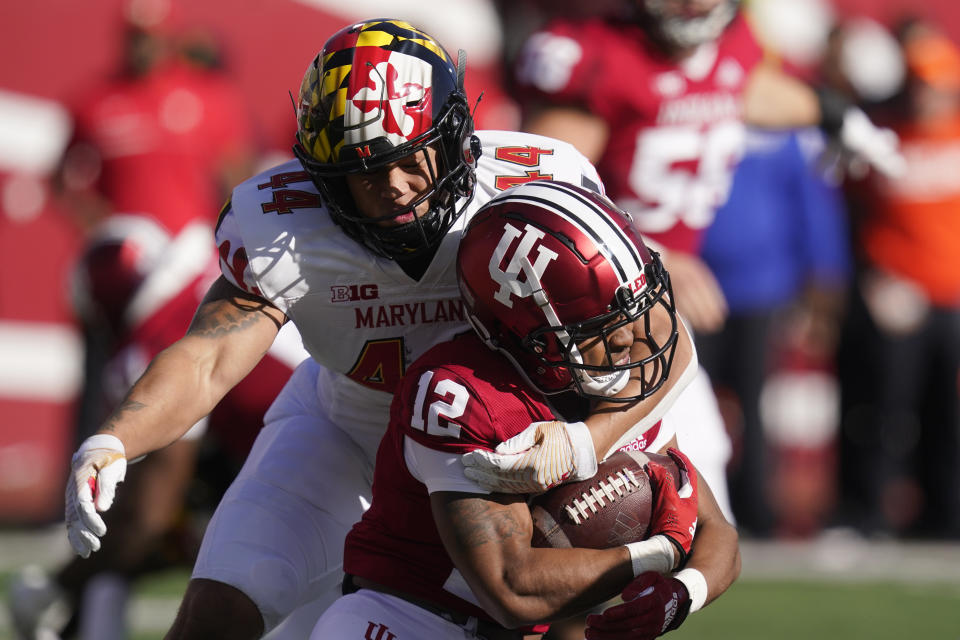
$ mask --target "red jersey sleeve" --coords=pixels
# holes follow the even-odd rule
[[[479,448],[489,450],[523,430],[532,422],[553,418],[553,412],[545,402],[518,379],[518,374],[503,358],[486,348],[472,333],[465,333],[452,341],[434,347],[405,374],[402,385],[392,404],[391,426],[416,442],[432,449],[458,454]]]

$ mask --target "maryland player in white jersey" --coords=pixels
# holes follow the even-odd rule
[[[224,276],[234,285],[271,302],[302,329],[303,343],[315,360],[326,368],[321,390],[330,419],[344,427],[372,461],[385,428],[391,398],[407,366],[431,346],[469,328],[455,277],[454,262],[462,229],[479,207],[503,189],[535,179],[566,180],[598,191],[600,182],[592,165],[568,143],[529,134],[500,131],[478,131],[474,137],[482,151],[476,161],[474,195],[437,246],[434,254],[417,279],[407,272],[408,264],[374,254],[348,237],[326,211],[308,173],[294,160],[255,177],[235,188],[232,205],[222,217],[216,235],[225,269]]]
[[[306,70],[298,101],[297,158],[238,186],[216,230],[223,276],[212,286],[184,338],[157,356],[114,414],[75,452],[67,493],[67,535],[81,556],[97,550],[106,531],[98,511],[108,510],[128,457],[136,457],[169,444],[231,388],[260,358],[288,318],[296,324],[311,357],[297,369],[265,417],[265,424],[245,465],[211,520],[186,594],[168,638],[208,638],[306,637],[320,611],[339,594],[344,536],[370,503],[375,449],[387,426],[390,399],[408,364],[434,344],[467,328],[454,277],[456,247],[464,222],[496,193],[519,183],[549,178],[600,190],[596,170],[568,144],[534,135],[474,131],[463,84],[463,55],[457,65],[433,38],[402,21],[377,19],[352,25],[334,34]],[[657,392],[619,412],[602,411],[544,434],[531,424],[537,444],[504,462],[497,460],[482,472],[494,484],[501,473],[515,491],[536,491],[566,480],[591,477],[601,455],[657,422],[687,380],[696,360],[688,335],[681,330],[672,376]]]

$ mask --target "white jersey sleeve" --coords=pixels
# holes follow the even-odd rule
[[[233,209],[232,203],[228,203],[221,215],[216,230],[216,245],[218,250],[220,270],[223,277],[235,286],[249,293],[261,295],[260,291],[250,270],[249,263],[237,219]]]
[[[588,159],[571,144],[552,138],[526,133],[499,131],[478,132],[482,142],[482,153],[477,170],[478,199],[485,202],[498,193],[515,186],[538,180],[562,181],[586,188],[605,195],[604,187],[596,169]]]

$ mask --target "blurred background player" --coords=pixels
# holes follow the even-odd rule
[[[123,394],[159,352],[184,334],[199,301],[218,271],[213,236],[214,217],[228,182],[250,174],[254,155],[251,125],[235,89],[211,64],[214,59],[199,32],[189,32],[170,2],[136,0],[126,4],[123,24],[124,56],[118,77],[91,91],[75,108],[75,131],[54,181],[75,222],[88,237],[73,276],[73,303],[85,344],[84,383],[77,409],[76,442],[84,440],[122,399]],[[49,605],[62,596],[74,615],[63,631],[65,637],[112,639],[125,637],[125,606],[129,583],[142,573],[174,562],[190,564],[198,547],[197,533],[183,526],[185,500],[195,472],[208,419],[204,418],[185,437],[130,468],[122,497],[108,518],[112,539],[94,560],[74,559],[50,578],[30,568],[11,584],[11,616],[20,637],[33,638]],[[208,508],[239,468],[260,427],[263,413],[304,353],[293,331],[289,341],[281,340],[256,371],[215,409],[210,419],[207,468],[220,463],[227,479],[207,473],[204,488]]]
[[[728,468],[731,502],[741,533],[758,537],[799,532],[792,523],[801,519],[780,509],[781,501],[775,493],[779,450],[766,438],[760,400],[766,384],[778,370],[814,367],[831,371],[850,264],[846,211],[841,190],[829,180],[821,166],[825,148],[822,133],[815,129],[780,133],[749,128],[747,135],[745,153],[735,172],[728,201],[717,210],[715,219],[705,232],[700,254],[718,282],[729,310],[720,330],[698,332],[696,339],[700,361],[710,375],[735,449]]]
[[[216,221],[213,212],[218,211],[231,185],[252,173],[256,150],[252,123],[237,89],[217,67],[216,55],[198,55],[198,48],[207,43],[202,31],[188,30],[176,0],[131,0],[123,5],[122,56],[116,75],[85,92],[73,105],[73,134],[55,178],[61,194],[80,226],[90,226],[108,212],[139,213],[153,216],[174,236],[188,224],[202,222],[211,228]]]
[[[839,363],[842,386],[842,425],[840,443],[840,520],[869,535],[958,537],[960,530],[960,417],[958,407],[960,356],[960,194],[960,49],[933,24],[917,18],[902,21],[897,33],[907,71],[902,90],[873,109],[901,138],[907,171],[900,177],[871,176],[849,188],[858,268],[843,330]]]
[[[821,101],[811,88],[762,60],[762,53],[735,0],[637,0],[613,4],[606,16],[574,20],[556,19],[529,38],[517,58],[515,79],[525,103],[523,129],[568,140],[595,161],[612,199],[633,215],[639,231],[665,249],[664,260],[673,277],[679,310],[696,331],[717,331],[729,313],[721,288],[698,254],[704,230],[712,223],[715,209],[728,198],[733,170],[744,151],[745,121],[765,127],[785,127],[820,124],[885,170],[896,171],[900,163],[894,138],[873,126],[859,110],[839,101]],[[680,422],[698,427],[696,433],[679,433],[680,442],[713,487],[727,514],[733,517],[724,488],[730,445],[705,373],[687,392],[700,394],[697,401],[681,403],[685,408],[697,407],[698,413]]]
[[[126,637],[126,602],[131,583],[145,573],[175,566],[190,566],[199,546],[199,532],[187,516],[187,497],[194,509],[210,510],[238,470],[262,423],[262,415],[304,354],[295,333],[287,332],[261,364],[206,417],[179,440],[130,467],[120,496],[106,519],[112,535],[96,556],[88,559],[74,558],[50,577],[30,567],[13,579],[10,589],[12,619],[19,638],[32,639],[41,628],[48,608],[63,599],[72,616],[62,629],[43,628],[48,637],[58,631],[63,638],[118,640]],[[122,401],[122,394],[136,381],[152,358],[184,333],[200,300],[216,273],[217,259],[206,232],[172,237],[148,216],[116,214],[104,219],[92,231],[74,275],[73,302],[88,345],[84,391],[78,411],[78,439],[82,439]]]

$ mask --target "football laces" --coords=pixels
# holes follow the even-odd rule
[[[618,498],[627,495],[640,488],[642,485],[633,472],[625,467],[599,481],[597,485],[590,487],[589,492],[583,492],[579,498],[574,498],[571,503],[563,507],[575,525],[579,525],[601,509],[605,507],[607,502],[612,503]]]

